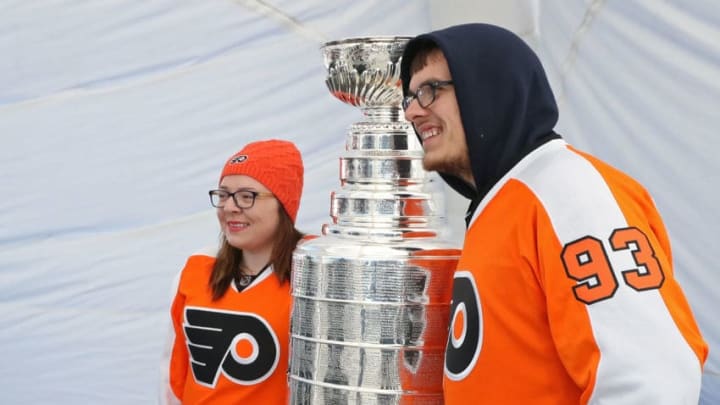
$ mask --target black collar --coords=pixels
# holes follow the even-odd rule
[[[250,285],[262,274],[271,266],[269,262],[261,271],[254,275],[249,275],[241,273],[237,274],[233,279],[234,284],[236,288],[239,292],[242,291]]]

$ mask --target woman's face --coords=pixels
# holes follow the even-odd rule
[[[217,208],[217,215],[223,234],[230,245],[249,253],[271,253],[280,219],[279,210],[279,201],[273,196],[257,196],[252,208],[239,208],[232,198],[228,199],[222,208]],[[219,187],[231,193],[241,190],[245,190],[263,193],[271,193],[268,189],[255,179],[245,175],[230,175],[223,178]]]

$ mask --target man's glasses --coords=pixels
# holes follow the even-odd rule
[[[437,81],[425,83],[419,86],[415,93],[416,94],[411,94],[403,98],[402,105],[403,110],[407,110],[414,99],[416,99],[422,108],[426,108],[434,102],[436,98],[436,89],[453,84],[453,80],[447,80],[445,81]]]
[[[218,189],[209,191],[210,200],[213,207],[220,208],[224,207],[231,196],[237,208],[246,209],[252,208],[257,197],[273,197],[273,194],[268,192],[260,192],[243,189],[238,190],[232,193],[222,189]]]

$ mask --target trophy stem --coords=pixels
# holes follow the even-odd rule
[[[404,114],[403,110],[397,106],[372,106],[370,107],[365,107],[361,108],[363,113],[367,119],[371,122],[390,122],[405,121]]]

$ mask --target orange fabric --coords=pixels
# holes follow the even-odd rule
[[[214,261],[212,257],[198,255],[190,257],[181,275],[177,293],[172,305],[171,312],[175,336],[170,363],[170,384],[175,396],[185,404],[232,404],[237,403],[286,404],[288,397],[287,373],[288,365],[289,327],[291,300],[289,282],[281,284],[271,269],[265,269],[271,274],[239,293],[232,286],[220,300],[212,301],[208,281]],[[203,344],[217,347],[218,353],[209,357],[222,360],[218,366],[211,369],[208,375],[215,376],[214,381],[196,376],[191,363],[196,362],[211,364],[204,356],[210,351],[197,351],[194,357],[188,348]],[[256,365],[248,354],[254,351],[258,358],[275,359],[274,369],[269,363],[261,366],[261,375],[253,374]],[[206,336],[205,331],[214,329],[232,330],[230,334],[216,333]],[[277,356],[263,356],[269,349],[276,350]],[[200,319],[188,319],[189,312]],[[227,320],[218,324],[216,317]],[[276,341],[268,338],[274,334]],[[245,374],[253,376],[244,379]],[[253,339],[257,347],[253,349]],[[233,358],[235,353],[240,360]]]
[[[468,269],[473,273],[482,300],[483,332],[481,353],[473,370],[461,383],[445,378],[445,396],[447,404],[465,404],[468,398],[476,398],[479,403],[557,405],[580,403],[581,389],[570,377],[557,354],[547,320],[546,297],[543,286],[552,275],[539,273],[544,252],[560,251],[560,246],[550,238],[536,241],[531,233],[518,228],[523,223],[539,221],[538,228],[549,226],[548,219],[531,209],[518,212],[515,204],[489,204],[481,219],[473,224],[466,236],[465,247],[457,269]],[[524,186],[516,182],[508,184],[496,198],[498,202],[507,199],[518,201],[533,201],[533,197]],[[567,326],[588,324],[580,307],[567,322]],[[572,288],[572,281],[561,275],[560,283],[568,288]],[[575,330],[580,335],[591,335],[588,329],[580,327]],[[462,327],[456,318],[451,327],[452,332]],[[481,232],[491,228],[494,232]],[[566,304],[580,306],[571,301]],[[588,386],[591,381],[583,381]]]
[[[603,385],[603,393],[597,393],[600,362],[613,371],[612,357],[604,358],[604,350],[614,350],[597,341],[598,320],[591,319],[589,308],[597,303],[586,303],[581,300],[601,292],[607,293],[609,288],[585,289],[569,276],[575,270],[563,265],[563,246],[556,233],[556,221],[576,222],[581,231],[583,218],[570,211],[560,213],[573,218],[552,218],[546,210],[546,201],[541,200],[527,184],[509,176],[480,208],[468,230],[462,255],[456,272],[453,299],[462,301],[462,309],[452,313],[444,381],[445,403],[449,405],[470,403],[551,405],[586,404],[597,396],[616,390],[647,390],[648,387],[633,386],[633,381],[643,379],[631,370],[620,370],[624,374],[620,383]],[[606,181],[629,227],[647,236],[666,278],[658,290],[675,326],[696,357],[698,374],[707,357],[707,346],[700,333],[688,304],[672,273],[668,237],[650,197],[634,180],[589,156],[583,155]],[[479,341],[476,360],[466,346],[472,339],[472,309],[476,300],[479,311]],[[685,357],[687,347],[672,347],[685,364],[693,362]],[[643,299],[643,292],[631,291],[623,299]],[[609,396],[596,399],[600,403],[619,403]],[[608,229],[607,234],[591,236],[599,239],[609,237],[614,229]],[[686,383],[679,380],[662,382],[669,385]],[[561,187],[562,181],[555,178],[552,187]],[[658,367],[666,367],[663,359],[657,357]],[[626,332],[618,327],[613,333],[621,335]],[[593,258],[601,266],[601,254]],[[595,246],[591,237],[586,245]],[[647,325],[650,330],[657,325]],[[619,277],[618,284],[625,282]]]
[[[425,324],[422,334],[423,351],[421,355],[416,351],[409,349],[402,352],[398,357],[398,367],[401,384],[404,390],[426,393],[437,393],[439,401],[442,393],[442,376],[441,372],[444,354],[444,346],[447,338],[446,331],[438,326],[448,324],[448,307],[450,300],[452,284],[452,275],[460,255],[460,249],[439,249],[416,250],[410,253],[409,265],[427,272],[432,279],[427,285],[424,298],[428,301],[423,303]],[[435,403],[435,398],[429,398],[421,395],[417,397],[407,396],[402,399],[403,405]],[[436,374],[431,377],[427,373],[419,372],[421,366],[426,370],[437,370]]]
[[[632,184],[624,184],[625,188],[624,192],[615,192],[614,196],[618,201],[629,223],[634,224],[648,222],[646,235],[651,238],[651,245],[659,247],[662,261],[661,266],[669,276],[673,277],[673,270],[670,240],[661,218],[651,196],[644,189],[640,190],[641,195],[636,195],[634,200],[643,202],[645,204],[636,204],[628,198]],[[707,359],[709,349],[707,344],[702,337],[687,300],[679,285],[672,279],[659,290],[673,319],[699,360],[704,364]],[[602,173],[607,177],[612,175],[612,169],[608,166],[592,156],[570,147],[570,149],[590,160],[598,171]]]
[[[293,143],[285,140],[271,139],[249,143],[228,159],[221,173],[220,180],[229,175],[246,175],[253,178],[261,183],[271,191],[280,202],[294,223],[296,219],[301,198],[304,181],[304,168],[300,151]]]

